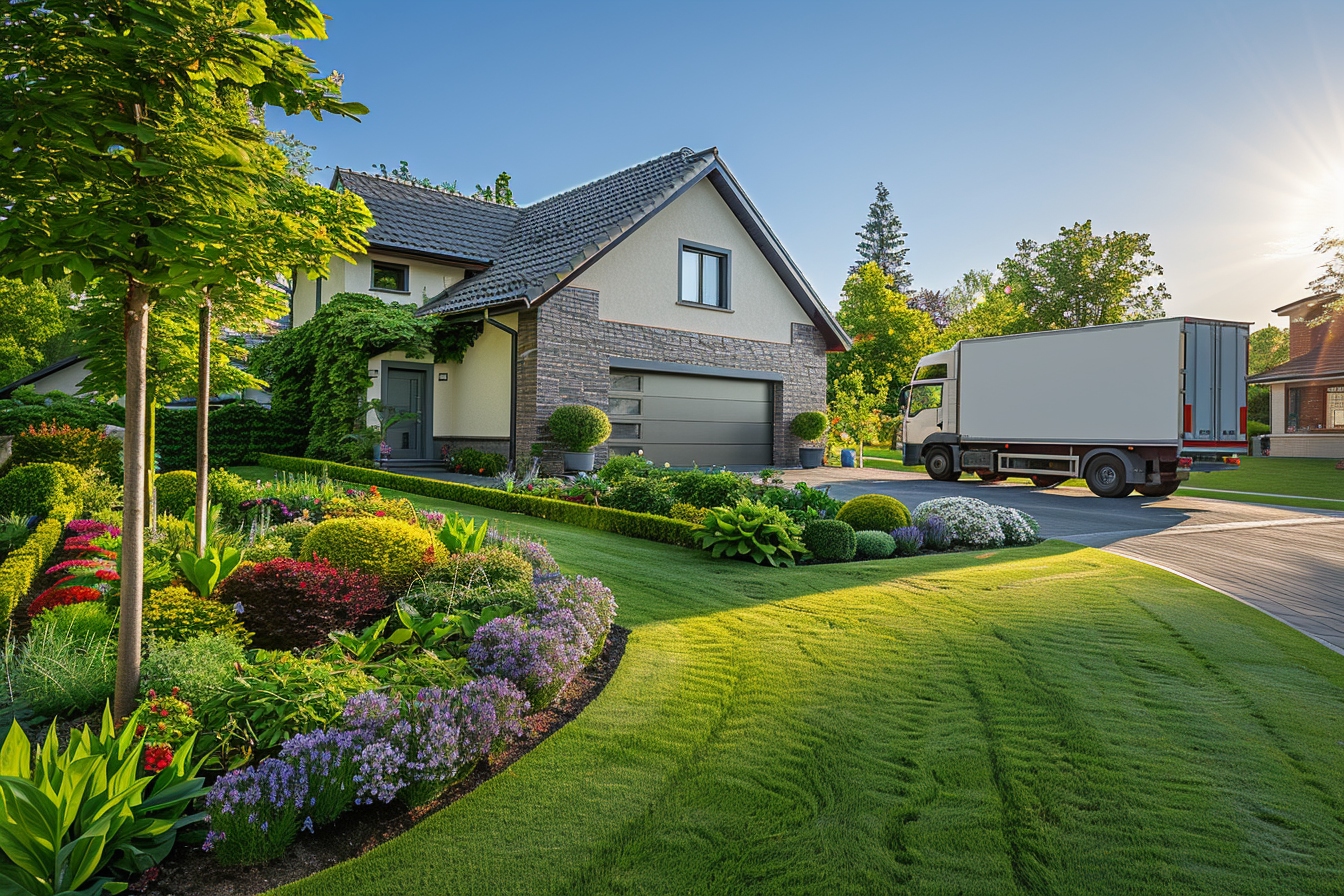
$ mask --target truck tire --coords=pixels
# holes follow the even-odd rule
[[[939,481],[954,481],[960,478],[960,473],[955,469],[951,452],[948,448],[941,446],[935,446],[925,451],[923,460],[926,470],[932,479]]]
[[[1180,484],[1179,482],[1175,482],[1156,485],[1146,485],[1136,486],[1135,490],[1139,495],[1147,497],[1166,497],[1176,492]]]
[[[1101,455],[1092,461],[1087,468],[1085,479],[1090,490],[1099,497],[1110,498],[1125,497],[1133,489],[1126,483],[1126,469],[1124,463],[1118,458],[1111,455]]]

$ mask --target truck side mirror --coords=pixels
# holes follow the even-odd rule
[[[911,390],[911,386],[906,386],[901,389],[898,398],[898,405],[903,416],[908,412]]]

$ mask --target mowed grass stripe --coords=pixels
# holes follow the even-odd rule
[[[280,890],[284,894],[853,893],[1327,893],[1337,891],[1344,840],[1339,781],[1344,780],[1344,659],[1252,609],[1166,573],[1111,555],[1054,542],[1028,549],[777,571],[710,559],[701,553],[528,519],[510,519],[504,526],[544,536],[565,570],[603,577],[621,601],[620,623],[633,628],[624,661],[604,693],[583,714],[509,770],[405,835],[359,859]],[[483,516],[481,510],[416,499],[418,503]]]

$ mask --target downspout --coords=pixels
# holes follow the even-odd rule
[[[490,317],[487,309],[483,309],[482,321],[509,334],[511,343],[510,356],[511,360],[510,371],[510,431],[509,442],[510,448],[509,459],[516,467],[517,461],[517,374],[518,352],[518,332]]]

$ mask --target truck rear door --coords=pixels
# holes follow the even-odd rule
[[[1245,324],[1187,319],[1184,326],[1183,347],[1184,398],[1183,403],[1183,448],[1188,451],[1214,450],[1227,453],[1246,452],[1246,384],[1248,328]]]

